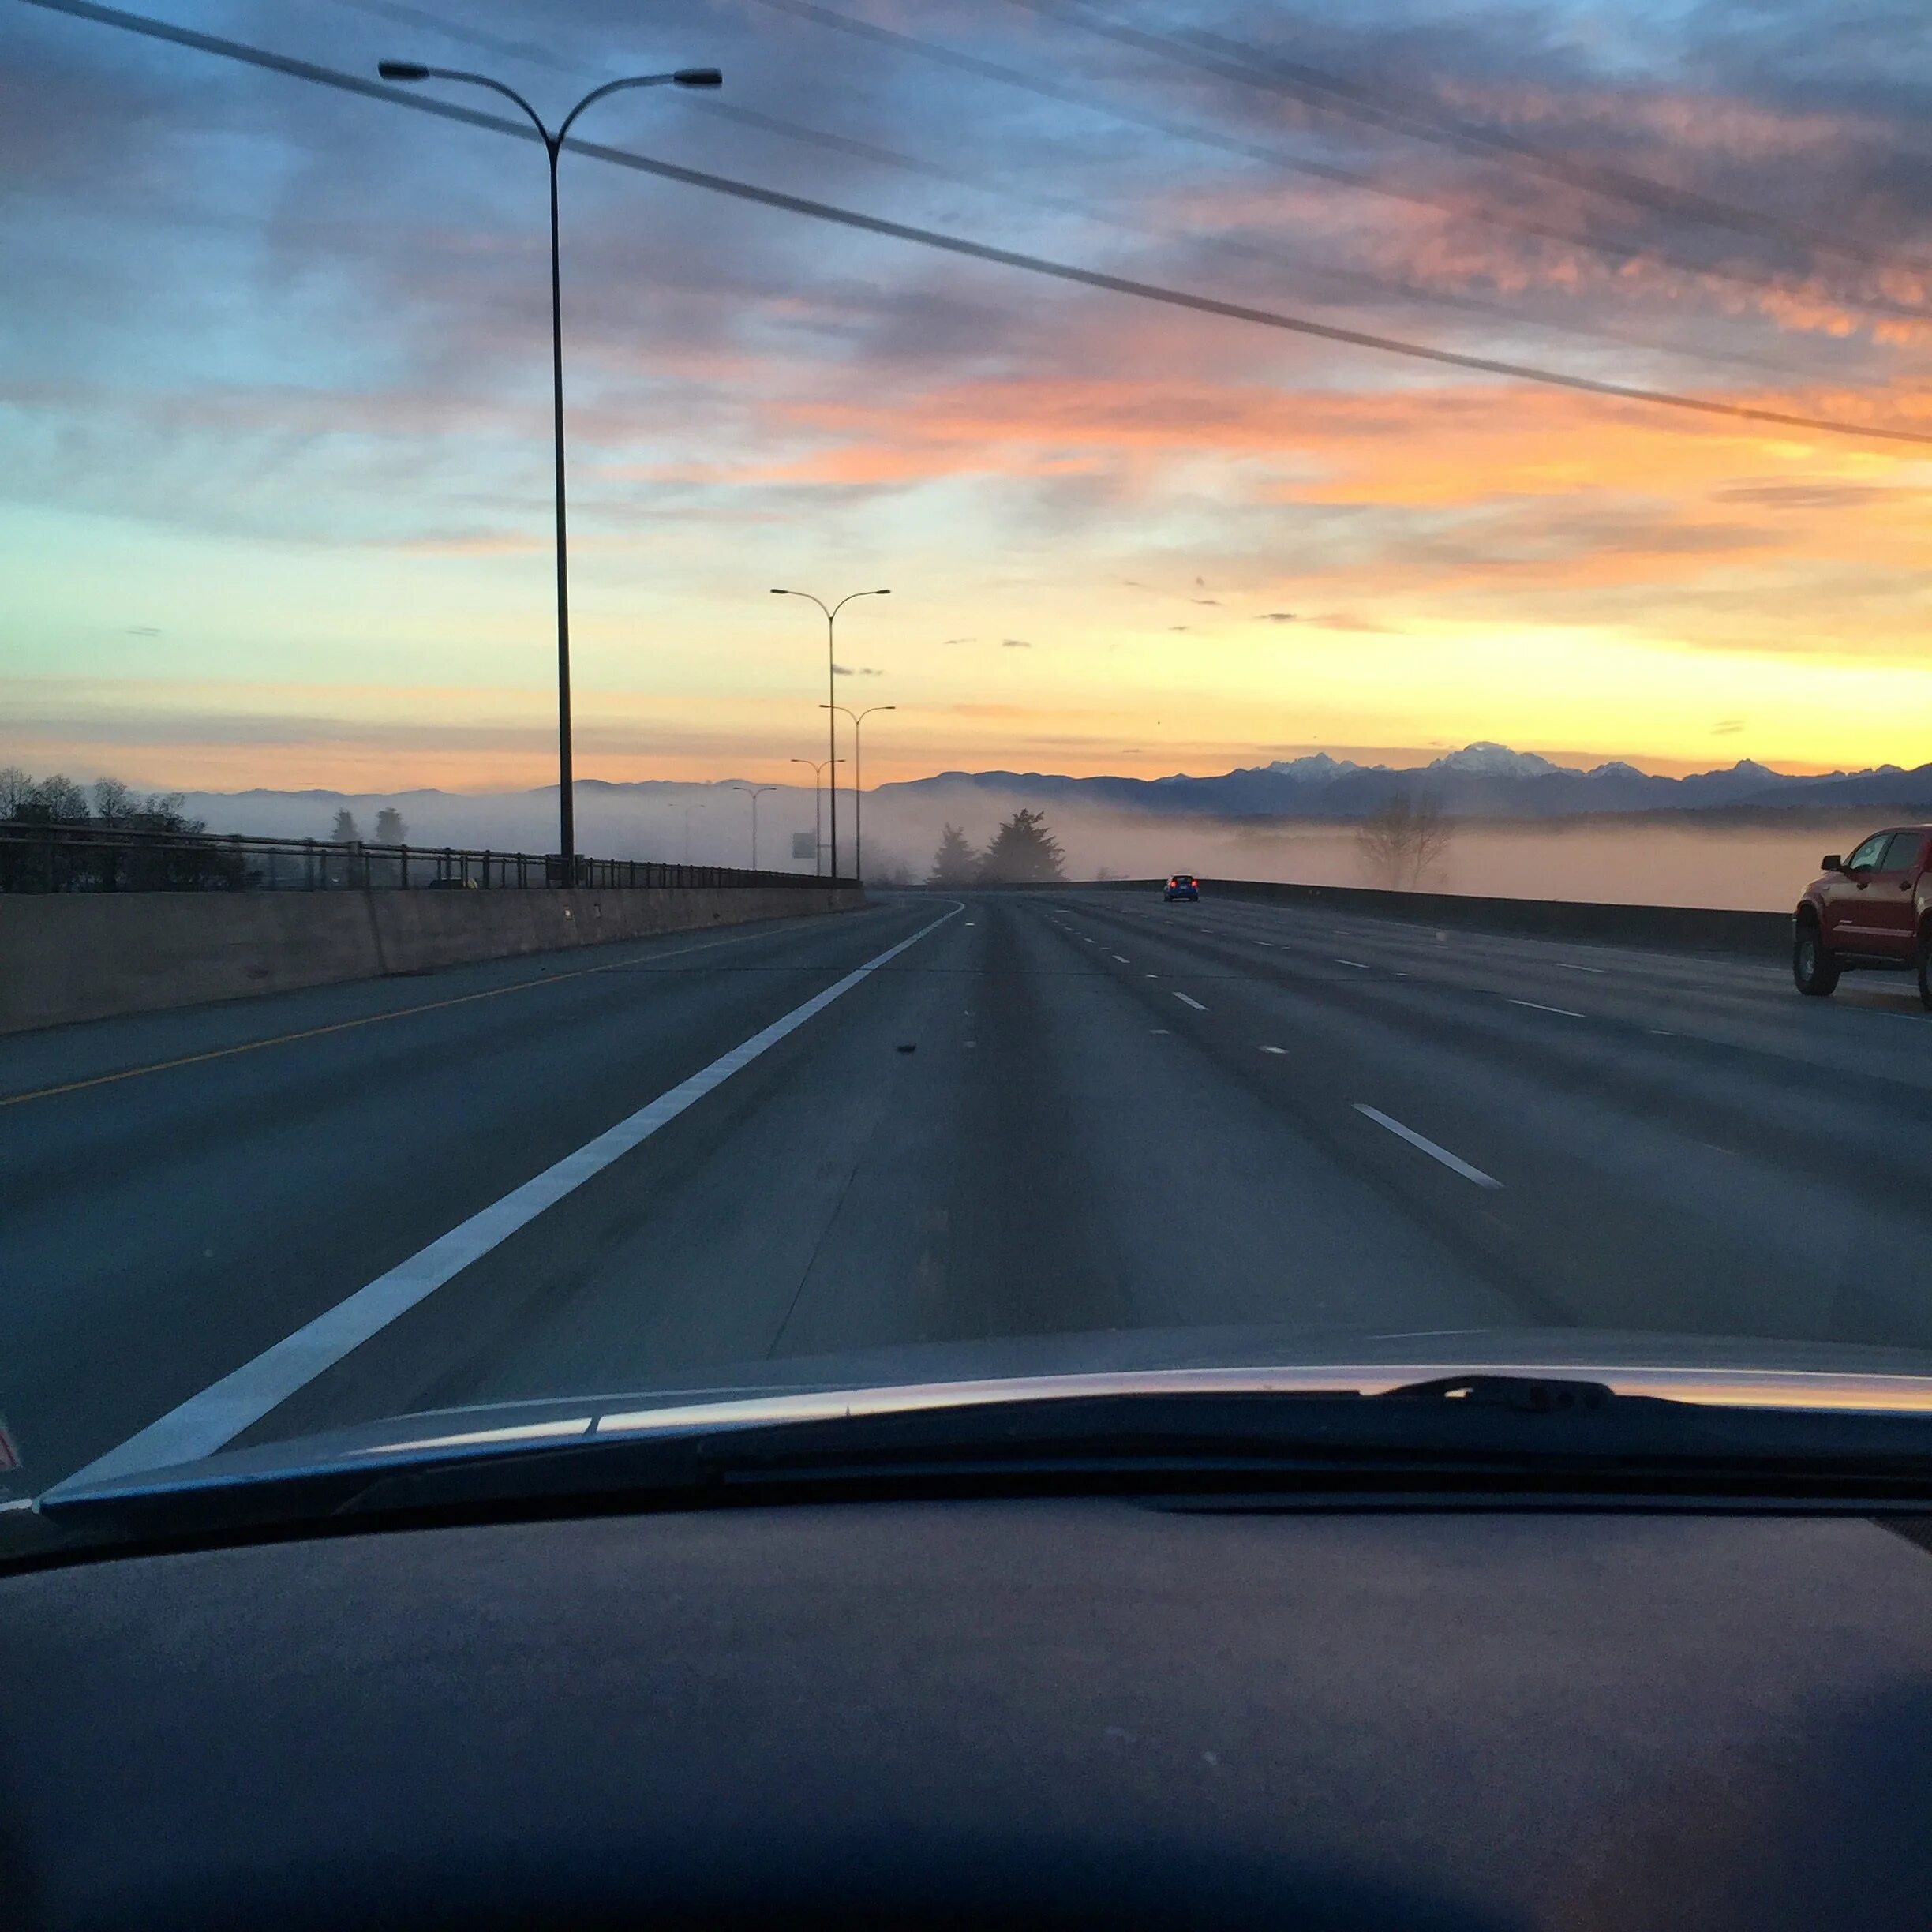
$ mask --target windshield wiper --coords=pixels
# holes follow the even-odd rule
[[[1058,1493],[1258,1494],[1344,1504],[1401,1501],[1405,1507],[1563,1499],[1626,1505],[1747,1499],[1801,1504],[1847,1500],[1908,1507],[1932,1502],[1932,1427],[1923,1417],[1727,1406],[1620,1393],[1595,1380],[1487,1372],[1407,1383],[1368,1396],[1350,1389],[1120,1394],[1004,1400],[993,1383],[982,1401],[703,1428],[653,1429],[650,1412],[627,1418],[630,1431],[431,1452],[409,1447],[300,1462],[301,1444],[223,1455],[191,1466],[83,1488],[69,1485],[41,1500],[42,1523],[64,1539],[122,1544],[609,1509],[685,1508],[746,1502]]]

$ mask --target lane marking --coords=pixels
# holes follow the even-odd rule
[[[1144,976],[1151,979],[1157,979],[1159,975],[1153,972],[1150,972],[1144,973]]]
[[[1151,1034],[1156,1035],[1170,1035],[1170,1029],[1155,1028],[1149,1030]]]
[[[1605,974],[1608,969],[1600,968],[1563,962],[1553,962],[1563,969],[1597,975]]]
[[[1124,964],[1131,963],[1125,957],[1118,955],[1112,955],[1113,958],[1118,962]]]
[[[1175,990],[1172,996],[1195,1010],[1204,1012],[1208,1009],[1201,1003],[1184,993]]]
[[[1531,1001],[1512,998],[1508,1002],[1519,1006],[1549,1013],[1582,1019],[1585,1016],[1571,1009],[1562,1009]]]
[[[1275,943],[1264,940],[1258,940],[1255,942],[1262,946],[1272,949]]]
[[[1502,1183],[1373,1106],[1357,1103],[1354,1110],[1472,1182],[1488,1189],[1499,1189]]]
[[[1285,1055],[1287,1050],[1275,1045],[1263,1045],[1260,1049],[1264,1053],[1275,1055]]]
[[[1335,958],[1333,962],[1361,970],[1372,970],[1370,967],[1364,963],[1342,958]]]
[[[69,1477],[52,1491],[197,1459],[215,1452],[465,1269],[634,1149],[741,1069],[964,908],[957,904],[952,910],[856,969],[683,1081],[520,1185]]]
[[[538,978],[282,1034],[1,1097],[0,1109],[285,1044],[289,1044],[391,1020],[562,983],[578,978],[629,969],[642,962],[637,957],[545,975]],[[645,956],[650,959],[672,959],[771,934],[766,932],[736,934]]]

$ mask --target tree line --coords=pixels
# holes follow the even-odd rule
[[[983,849],[975,849],[960,826],[945,824],[927,879],[930,886],[950,887],[1043,882],[1064,878],[1064,852],[1046,824],[1043,813],[1022,808],[1003,822]]]
[[[18,766],[0,767],[0,829],[17,836],[0,838],[0,891],[24,892],[178,889],[238,884],[242,867],[234,856],[216,847],[155,849],[140,839],[117,845],[111,835],[116,832],[169,834],[187,842],[207,833],[205,822],[185,815],[182,794],[139,793],[120,780],[105,777],[88,788],[57,773],[37,779]],[[96,834],[83,843],[35,839],[30,833],[38,828],[72,828]]]

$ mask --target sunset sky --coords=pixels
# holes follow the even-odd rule
[[[1410,762],[1481,737],[1565,759],[1681,773],[1753,757],[1791,770],[1932,760],[1932,447],[1711,418],[1403,360],[936,253],[566,154],[563,192],[579,776],[786,778],[823,743],[824,631],[811,607],[767,590],[892,588],[841,618],[841,702],[898,707],[867,728],[867,783],[957,767],[1140,773],[1217,771],[1312,751]],[[1443,349],[1775,410],[1932,432],[1932,12],[1919,0],[152,0],[146,14],[371,78],[384,55],[487,70],[556,115],[599,80],[683,63],[724,68],[721,95],[620,95],[578,124],[586,139],[1011,250]],[[171,788],[538,784],[555,775],[546,227],[541,150],[510,139],[8,0],[0,40],[0,762]]]

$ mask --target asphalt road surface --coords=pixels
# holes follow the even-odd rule
[[[1852,979],[1833,1002],[1801,1000],[1777,965],[1451,932],[1312,909],[1075,890],[884,897],[871,908],[0,1039],[0,1410],[23,1460],[0,1493],[26,1495],[103,1457],[110,1467],[397,1413],[481,1401],[811,1380],[863,1351],[886,1376],[1161,1361],[1346,1359],[1351,1347],[1475,1360],[1494,1331],[1601,1331],[1932,1347],[1932,1026],[1904,979]]]

